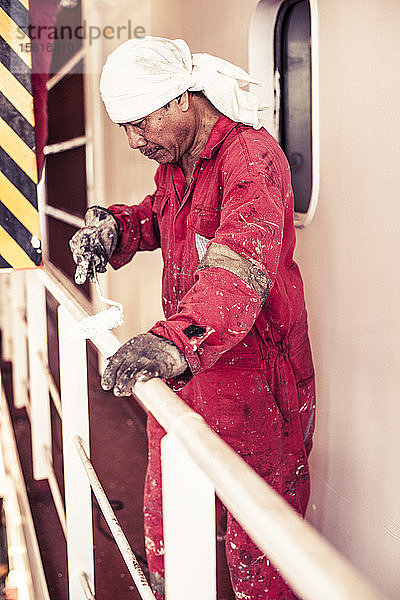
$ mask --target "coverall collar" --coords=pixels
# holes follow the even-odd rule
[[[202,158],[209,159],[217,153],[218,148],[231,131],[235,128],[238,123],[233,121],[224,115],[221,115],[217,122],[215,124],[210,134],[206,145],[203,151],[200,156]]]

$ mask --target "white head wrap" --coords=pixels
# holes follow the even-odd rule
[[[142,39],[132,39],[122,44],[109,55],[103,69],[100,82],[100,92],[111,120],[117,123],[126,123],[140,119],[163,106],[187,90],[192,91],[202,91],[212,104],[222,113],[234,121],[250,125],[257,129],[262,126],[261,112],[267,108],[257,97],[242,88],[249,84],[264,85],[240,68],[224,60],[208,54],[191,54],[189,47],[183,39],[175,40],[148,36]]]

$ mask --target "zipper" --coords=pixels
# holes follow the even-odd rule
[[[176,188],[174,180],[173,171],[171,171],[171,175],[174,189],[175,193],[178,203],[179,206],[181,206],[181,202]]]

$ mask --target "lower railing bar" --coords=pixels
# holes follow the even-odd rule
[[[93,467],[86,453],[81,440],[78,436],[74,438],[74,442],[90,483],[93,492],[96,498],[103,515],[108,525],[118,547],[140,595],[143,600],[156,600],[142,570],[114,513]]]
[[[81,579],[80,577],[82,587],[86,600],[96,600],[89,583],[88,577],[86,573],[81,573]]]
[[[44,151],[45,157],[52,154],[56,154],[65,151],[71,150],[84,145],[88,142],[86,136],[80,136],[66,141],[47,145],[44,147]]]
[[[43,445],[43,450],[48,467],[48,481],[60,523],[65,537],[66,537],[66,518],[64,505],[60,490],[54,469],[50,449]]]
[[[39,357],[44,373],[46,376],[50,394],[54,405],[61,420],[62,420],[62,410],[61,397],[53,377],[46,360],[42,352],[39,352]]]
[[[62,78],[69,74],[80,61],[85,57],[87,50],[86,49],[86,45],[82,48],[75,54],[72,57],[56,74],[49,78],[46,84],[47,90],[51,90]]]
[[[71,225],[71,226],[80,228],[84,226],[84,220],[80,217],[71,214],[61,209],[53,207],[50,205],[46,205],[45,210],[46,215],[64,223]]]

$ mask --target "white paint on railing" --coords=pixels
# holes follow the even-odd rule
[[[47,463],[43,454],[42,447],[51,448],[51,431],[50,408],[48,389],[46,378],[41,367],[39,353],[47,354],[47,332],[46,311],[45,288],[34,270],[26,273],[27,283],[27,316],[29,347],[29,371],[30,411],[32,442],[33,474],[36,480],[47,478],[48,474]],[[18,369],[18,359],[13,369]]]
[[[94,314],[92,308],[82,294],[74,289],[67,278],[54,267],[50,265],[46,265],[38,271],[38,275],[43,283],[58,303],[64,306],[73,317],[77,321]],[[121,345],[114,333],[110,331],[101,331],[92,337],[91,340],[103,357],[107,357],[115,353]]]
[[[166,596],[167,600],[211,600],[216,598],[216,544],[215,521],[215,492],[212,482],[190,457],[174,432],[170,432],[161,441],[162,457],[162,467],[163,521],[165,554]]]
[[[81,439],[77,436],[74,441],[76,449],[81,460],[92,489],[101,510],[130,573],[143,600],[155,600],[154,596],[145,576],[133,552],[103,489],[95,471],[87,455]]]
[[[70,334],[76,321],[63,306],[59,306],[58,313],[60,370],[60,385],[63,413],[62,427],[63,443],[64,475],[66,521],[67,525],[67,546],[69,589],[69,600],[80,600],[82,596],[82,590],[80,578],[82,571],[87,574],[92,589],[94,589],[94,570],[91,489],[84,470],[75,450],[73,439],[75,435],[79,435],[89,455],[89,425],[87,379],[87,365],[86,344],[85,340],[73,339]]]

